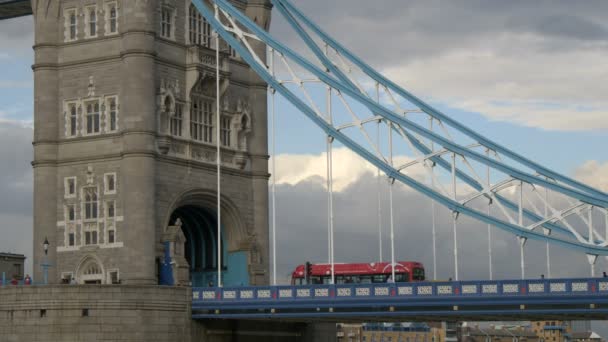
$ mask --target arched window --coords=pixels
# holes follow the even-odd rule
[[[181,104],[176,104],[175,106],[175,110],[174,114],[171,119],[170,126],[170,130],[172,135],[181,137],[182,135],[183,110],[183,108]]]
[[[231,144],[231,117],[227,116],[222,116],[221,119],[220,134],[221,132],[221,142],[223,146],[229,147]]]
[[[118,115],[117,106],[117,102],[115,97],[111,97],[113,98],[109,98],[108,102],[109,116],[109,132],[113,132],[117,130],[117,119]]]
[[[205,20],[200,13],[192,3],[189,9],[189,40],[190,44],[195,45],[201,45],[207,47],[211,47],[211,25]]]
[[[97,34],[97,21],[96,8],[93,8],[89,10],[89,36],[94,38]]]
[[[94,187],[84,189],[85,197],[85,219],[89,220],[92,219],[97,219],[98,215],[97,193],[97,189],[98,188]]]
[[[87,104],[87,114],[86,118],[87,130],[87,134],[94,134],[100,132],[100,108],[99,104],[96,100],[95,102],[91,102]]]
[[[110,8],[109,21],[110,22],[109,29],[110,33],[116,33],[117,31],[117,16],[116,5],[112,4]]]
[[[191,134],[193,139],[207,143],[213,143],[213,102],[199,98],[193,98],[191,114]]]
[[[76,136],[77,134],[77,110],[76,105],[71,105],[70,108],[70,118],[69,116],[70,124],[70,136]]]
[[[161,37],[172,39],[173,39],[173,15],[174,11],[172,8],[164,6],[161,10]]]
[[[77,19],[75,11],[71,11],[69,17],[69,34],[70,40],[74,40],[76,39],[77,29]]]

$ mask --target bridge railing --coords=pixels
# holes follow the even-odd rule
[[[333,301],[337,300],[396,299],[434,297],[491,297],[560,295],[567,296],[608,294],[608,278],[595,278],[591,279],[549,279],[485,281],[433,282],[409,283],[355,284],[292,286],[233,287],[217,288],[193,288],[193,302],[201,304],[215,302],[231,303],[229,302],[273,302],[301,300],[324,300]]]

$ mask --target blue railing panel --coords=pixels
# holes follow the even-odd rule
[[[307,285],[301,286],[283,286],[208,288],[193,288],[193,302],[198,304],[211,303],[277,302],[303,302],[307,301],[326,302],[357,300],[415,299],[434,298],[450,298],[521,297],[548,296],[556,297],[563,296],[592,295],[608,294],[608,278],[598,278],[594,279],[555,279],[480,281],[404,283],[372,284]]]

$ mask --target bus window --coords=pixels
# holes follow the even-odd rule
[[[414,268],[413,273],[413,280],[417,280],[421,281],[425,280],[425,278],[424,269],[420,268]]]
[[[331,276],[324,276],[323,279],[323,284],[331,284]]]
[[[372,282],[375,283],[386,283],[389,276],[383,275],[373,275],[372,278]]]
[[[409,274],[407,273],[397,273],[396,276],[396,282],[408,282]]]
[[[311,276],[311,283],[314,284],[322,284],[322,280],[321,277],[317,276],[313,276],[312,278]]]
[[[359,277],[360,281],[360,283],[364,284],[368,284],[372,283],[372,281],[371,276],[370,276],[363,275]]]

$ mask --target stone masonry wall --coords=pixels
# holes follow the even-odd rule
[[[0,342],[71,342],[88,341],[171,342],[191,342],[191,292],[189,288],[143,286],[64,285],[53,286],[0,287]]]

